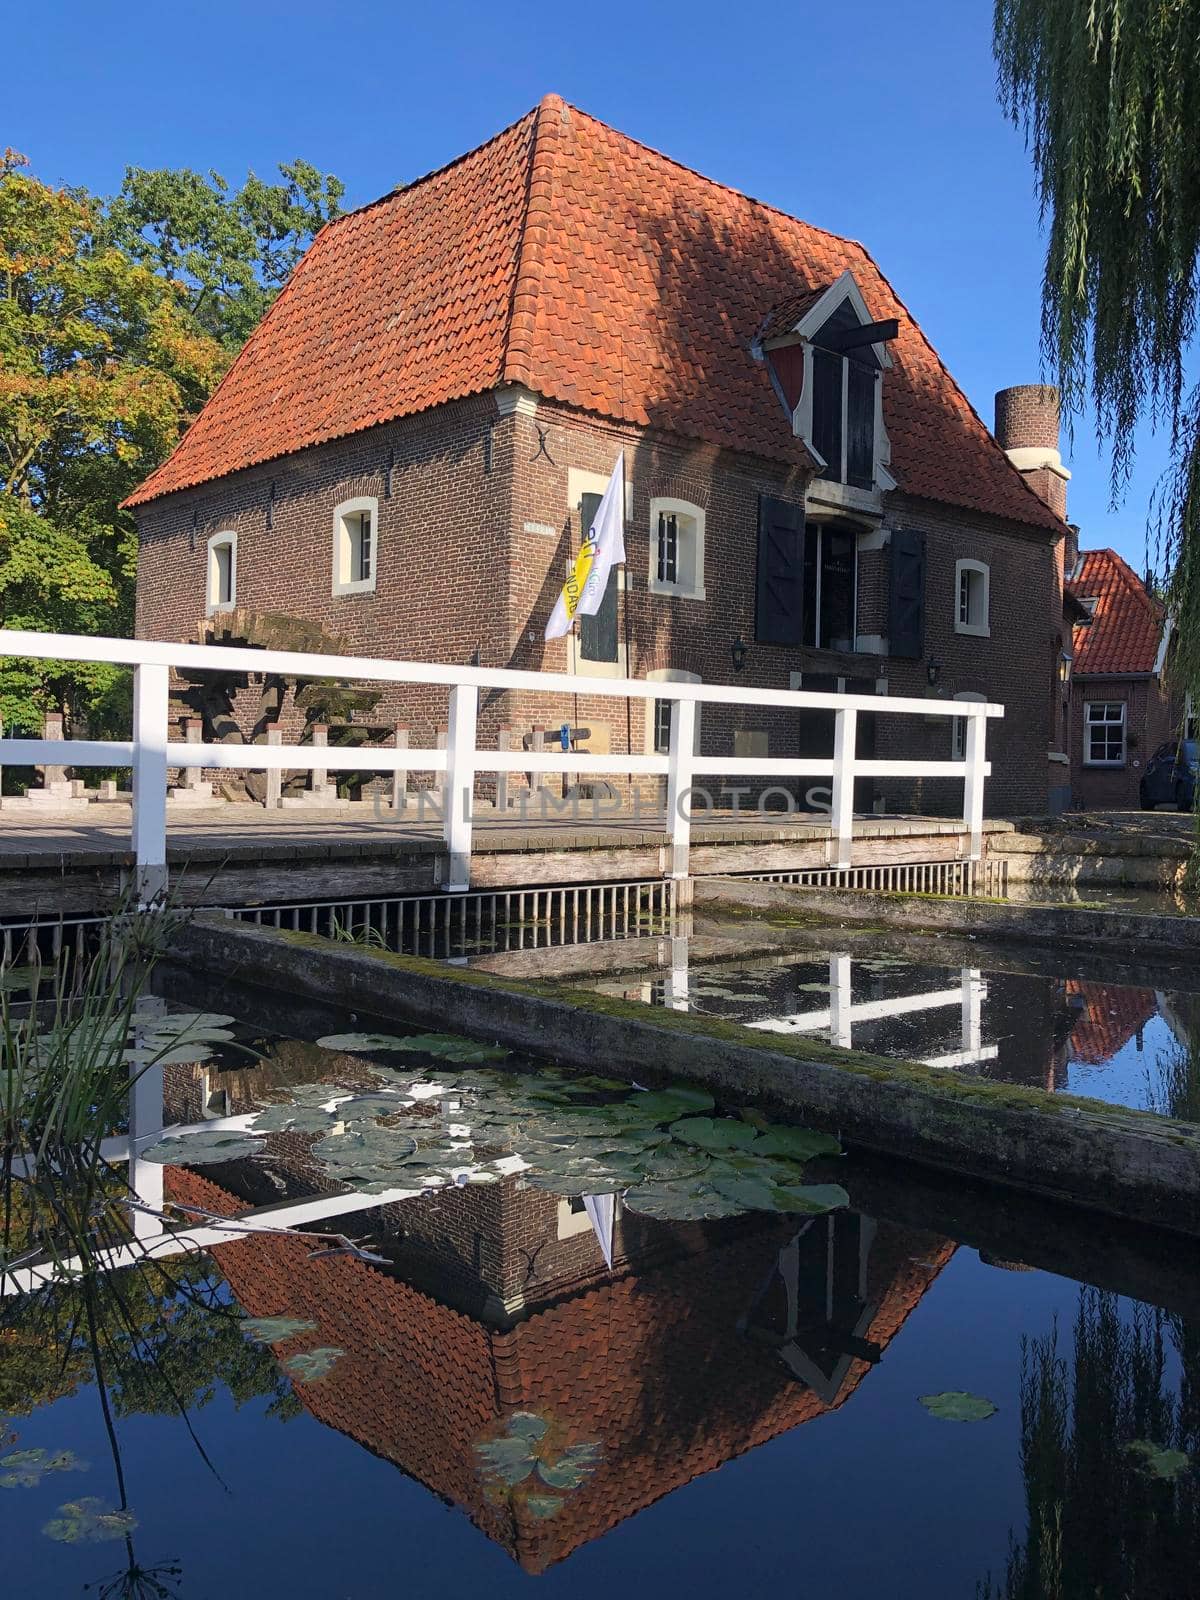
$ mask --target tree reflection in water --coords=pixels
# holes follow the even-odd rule
[[[1139,1304],[1130,1311],[1115,1295],[1084,1287],[1080,1292],[1071,1354],[1061,1352],[1057,1328],[1045,1338],[1022,1342],[1021,1407],[1021,1463],[1026,1485],[1027,1527],[1023,1542],[1012,1541],[1003,1582],[984,1581],[977,1589],[978,1600],[1181,1600],[1195,1593],[1195,1561],[1200,1542],[1200,1485],[1196,1472],[1200,1435],[1200,1331],[1177,1318]],[[1140,1441],[1193,1458],[1174,1477],[1157,1476],[1147,1451],[1129,1448]]]

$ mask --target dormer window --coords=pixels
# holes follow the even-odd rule
[[[794,430],[805,442],[816,461],[819,478],[870,494],[897,486],[886,467],[891,455],[882,419],[882,386],[886,369],[891,363],[886,344],[899,332],[897,318],[873,321],[852,275],[848,271],[823,289],[810,291],[776,311],[768,319],[754,349],[766,359],[777,391],[791,415]]]

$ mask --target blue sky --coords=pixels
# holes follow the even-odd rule
[[[868,246],[989,426],[996,388],[1040,379],[1039,308],[1042,244],[1031,167],[1020,136],[1005,122],[995,98],[988,0],[842,0],[841,5],[661,0],[558,7],[451,0],[435,5],[258,0],[251,4],[128,1],[107,19],[83,0],[43,0],[36,71],[7,82],[3,140],[28,154],[40,177],[106,191],[119,187],[125,165],[215,167],[232,179],[300,155],[343,178],[349,204],[368,200],[478,144],[551,91],[706,174]],[[1136,473],[1117,512],[1110,511],[1107,458],[1098,451],[1090,416],[1076,421],[1069,508],[1087,546],[1111,544],[1142,569],[1149,500],[1166,460],[1165,440],[1141,437]]]

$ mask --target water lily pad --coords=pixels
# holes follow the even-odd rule
[[[548,1423],[534,1412],[520,1411],[512,1414],[507,1421],[507,1431],[511,1436],[524,1439],[540,1439],[547,1433]]]
[[[686,1180],[704,1175],[711,1164],[708,1154],[696,1148],[673,1144],[669,1144],[646,1154],[641,1163],[647,1180],[662,1182]]]
[[[0,1457],[0,1487],[37,1487],[46,1475],[53,1472],[87,1470],[87,1464],[69,1450],[52,1451],[40,1447],[11,1451]]]
[[[715,1104],[714,1098],[708,1090],[694,1085],[679,1083],[660,1090],[638,1091],[625,1103],[646,1115],[653,1107],[653,1113],[660,1121],[673,1120],[682,1112],[700,1114],[712,1110]]]
[[[131,1065],[176,1065],[201,1064],[211,1058],[213,1051],[209,1045],[199,1041],[195,1043],[164,1041],[159,1043],[149,1042],[122,1051],[122,1060]]]
[[[839,1142],[830,1135],[807,1128],[778,1125],[767,1129],[750,1146],[753,1154],[765,1156],[779,1156],[802,1162],[822,1156],[837,1156],[843,1153]]]
[[[363,1093],[338,1102],[334,1114],[335,1118],[346,1122],[371,1120],[387,1117],[393,1117],[408,1110],[414,1103],[410,1097],[397,1093]],[[395,1128],[397,1123],[389,1123],[389,1128]],[[429,1124],[431,1119],[421,1119]]]
[[[1151,1440],[1135,1440],[1127,1445],[1127,1451],[1138,1458],[1138,1465],[1148,1475],[1164,1481],[1174,1481],[1192,1464],[1190,1455],[1182,1451],[1159,1446]]]
[[[252,1338],[263,1343],[276,1343],[304,1332],[316,1331],[317,1324],[312,1321],[286,1315],[242,1318],[241,1327]]]
[[[310,1383],[318,1381],[328,1375],[339,1358],[346,1354],[342,1348],[329,1346],[318,1346],[311,1350],[296,1353],[282,1362],[283,1370],[299,1381]]]
[[[940,1419],[955,1422],[976,1422],[986,1420],[996,1413],[998,1407],[988,1399],[965,1391],[946,1391],[935,1394],[920,1396],[919,1401],[931,1415]]]
[[[585,1175],[549,1174],[529,1172],[523,1175],[526,1182],[537,1189],[566,1198],[577,1198],[588,1194],[605,1195],[618,1193],[629,1186],[629,1180],[612,1174],[593,1173]]]
[[[87,1497],[59,1506],[57,1516],[43,1526],[42,1533],[58,1542],[75,1543],[123,1539],[137,1527],[137,1519],[131,1511],[111,1509],[98,1497]]]
[[[140,1159],[159,1164],[200,1165],[230,1161],[260,1153],[264,1147],[261,1140],[246,1132],[235,1130],[202,1130],[179,1137],[164,1139],[140,1153]]]
[[[844,1208],[850,1204],[850,1198],[846,1190],[838,1184],[795,1186],[776,1185],[772,1191],[773,1209],[781,1212],[816,1215]]]
[[[625,1196],[624,1205],[627,1210],[665,1221],[692,1221],[721,1218],[743,1214],[744,1208],[706,1183],[673,1184],[646,1184],[630,1189]]]
[[[326,1036],[316,1041],[321,1048],[354,1052],[392,1051],[426,1054],[442,1059],[464,1062],[475,1062],[504,1058],[510,1053],[507,1049],[486,1045],[465,1037],[451,1034],[430,1033],[405,1036],[365,1033],[348,1033]]]
[[[594,1473],[600,1454],[599,1445],[589,1443],[569,1447],[556,1461],[538,1459],[537,1472],[540,1479],[550,1487],[561,1489],[577,1489]]]
[[[161,1035],[188,1033],[201,1029],[226,1029],[235,1023],[235,1017],[226,1014],[212,1013],[154,1013],[135,1011],[132,1020],[135,1026],[142,1027]]]
[[[313,1156],[325,1165],[349,1170],[382,1165],[396,1165],[418,1151],[418,1141],[411,1133],[369,1125],[362,1128],[328,1134],[311,1147]]]
[[[536,1518],[540,1520],[546,1520],[558,1514],[566,1502],[562,1497],[548,1495],[530,1494],[525,1499],[525,1504],[529,1512]]]
[[[721,1195],[734,1202],[743,1209],[769,1211],[777,1209],[773,1197],[777,1191],[771,1183],[750,1175],[716,1172],[711,1167],[706,1179]]]
[[[758,1136],[752,1126],[736,1118],[690,1117],[671,1123],[670,1132],[674,1138],[708,1151],[715,1152],[748,1148]]]
[[[302,1133],[318,1133],[328,1131],[338,1119],[333,1114],[318,1107],[278,1104],[273,1104],[257,1115],[251,1126],[257,1133],[290,1131]]]

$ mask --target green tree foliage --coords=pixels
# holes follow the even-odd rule
[[[79,190],[54,189],[29,174],[25,158],[9,150],[0,163],[0,626],[86,632],[132,632],[137,536],[120,502],[172,449],[278,291],[318,227],[337,213],[342,185],[300,160],[280,168],[282,183],[265,183],[252,174],[234,191],[219,174],[128,169],[121,193],[106,203]],[[0,665],[0,713],[8,723],[33,727],[46,708],[63,708],[74,721],[102,727],[119,711],[119,676],[109,671],[27,662]]]
[[[1190,388],[1185,359],[1195,330],[1200,249],[1200,166],[1196,158],[1196,130],[1200,122],[1200,0],[995,0],[995,46],[1002,99],[1029,141],[1048,230],[1043,297],[1043,342],[1069,409],[1077,409],[1090,393],[1102,437],[1112,444],[1114,494],[1132,467],[1134,426],[1144,417],[1172,428],[1174,468],[1156,511],[1161,555],[1171,575],[1169,594],[1176,625],[1175,671],[1184,687],[1200,699],[1200,392]]]

